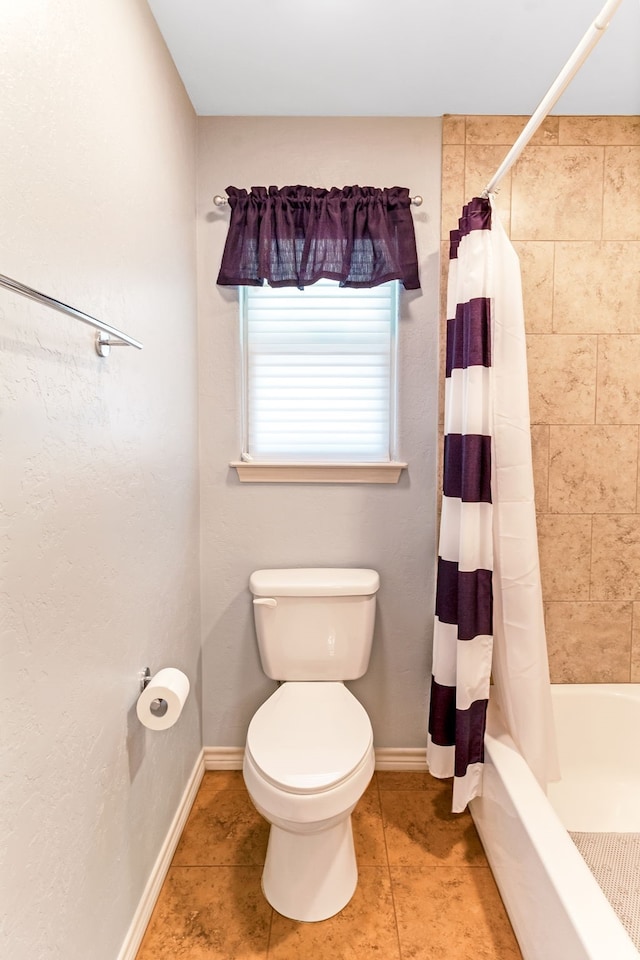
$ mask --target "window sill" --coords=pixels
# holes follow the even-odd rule
[[[359,463],[291,463],[234,461],[229,465],[236,469],[240,482],[281,483],[377,483],[394,484],[398,482],[403,469],[407,468],[408,464],[403,462]]]

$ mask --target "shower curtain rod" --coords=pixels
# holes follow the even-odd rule
[[[0,286],[33,300],[81,321],[91,326],[99,331],[95,339],[95,349],[99,356],[108,357],[111,346],[132,346],[139,350],[144,346],[139,341],[120,331],[116,328],[56,299],[42,293],[7,276],[0,274]]]
[[[516,161],[543,121],[553,108],[557,101],[586,60],[607,29],[622,0],[608,0],[583,37],[545,96],[527,123],[500,166],[481,194],[485,198],[496,191],[498,184]]]

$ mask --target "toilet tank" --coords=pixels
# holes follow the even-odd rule
[[[249,583],[252,594],[258,644],[263,670],[271,678],[284,681],[324,680],[331,681],[351,680],[364,675],[368,666],[374,629],[376,596],[379,586],[379,574],[369,569],[323,568],[292,569],[258,570],[251,575]]]

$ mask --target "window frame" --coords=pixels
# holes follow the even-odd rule
[[[400,281],[390,281],[391,297],[389,323],[389,394],[387,414],[388,418],[388,456],[383,460],[351,460],[347,457],[333,460],[321,459],[281,459],[275,460],[253,459],[248,447],[249,419],[249,322],[247,305],[249,290],[246,286],[239,286],[239,312],[241,367],[241,437],[242,451],[240,460],[232,462],[241,481],[266,482],[278,481],[297,482],[396,483],[407,464],[397,460],[398,424],[398,338],[400,311]],[[280,288],[272,288],[276,297]]]

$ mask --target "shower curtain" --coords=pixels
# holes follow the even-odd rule
[[[458,230],[451,232],[448,288],[443,483],[427,757],[429,769],[435,777],[454,777],[452,811],[462,812],[470,800],[481,794],[486,716],[489,694],[497,700],[514,740],[543,788],[558,775],[540,582],[531,455],[525,333],[518,258],[494,210],[492,199],[476,198],[464,207]]]

